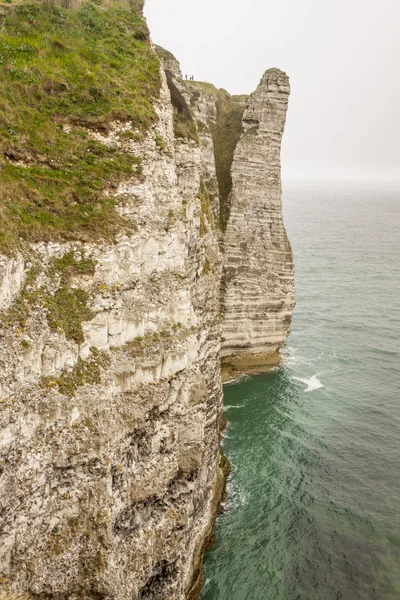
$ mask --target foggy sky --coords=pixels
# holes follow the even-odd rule
[[[173,52],[181,63],[183,73],[224,88],[232,94],[253,92],[266,68],[277,67],[287,72],[290,78],[291,94],[282,154],[283,176],[288,177],[322,178],[327,177],[352,177],[400,179],[400,0],[215,0],[146,0],[145,10],[153,41]]]

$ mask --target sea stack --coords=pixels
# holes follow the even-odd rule
[[[228,219],[223,242],[224,256],[224,265],[222,281],[222,313],[223,319],[221,355],[226,369],[241,372],[259,370],[279,362],[279,350],[285,341],[290,330],[292,311],[295,301],[293,255],[283,222],[280,159],[281,142],[284,129],[290,89],[287,75],[278,69],[270,69],[265,72],[256,91],[249,96],[243,116],[243,133],[236,146],[231,169],[232,189],[227,201]]]

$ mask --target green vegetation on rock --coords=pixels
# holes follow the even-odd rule
[[[202,177],[200,181],[200,186],[198,194],[198,198],[200,201],[200,237],[203,237],[207,232],[207,223],[214,230],[215,226],[213,213],[211,207],[211,194],[205,181]]]
[[[169,68],[173,62],[179,67],[179,63],[172,53],[160,46],[155,45],[155,50],[160,60],[164,62],[164,67],[173,107],[173,121],[175,138],[192,140],[198,143],[199,141],[196,125],[190,108],[175,81],[173,72]]]
[[[217,96],[218,92],[217,88],[212,84],[207,82],[197,81],[191,81],[187,82],[185,81],[186,85],[192,90],[194,94],[201,92],[208,94],[212,96]],[[198,95],[197,98],[199,97]]]
[[[216,170],[219,189],[220,203],[220,228],[225,231],[229,215],[228,198],[232,188],[231,168],[235,149],[240,138],[243,132],[242,121],[244,110],[244,101],[247,96],[231,96],[224,90],[218,90],[217,111],[217,120],[216,124],[211,126],[213,140]]]
[[[91,348],[92,355],[90,359],[85,361],[79,358],[74,368],[70,371],[66,370],[57,378],[44,377],[41,382],[43,387],[50,388],[57,385],[60,393],[69,396],[73,396],[78,388],[86,384],[94,385],[101,382],[101,370],[107,368],[110,363],[110,359],[107,353],[99,351],[95,348]]]
[[[160,351],[160,347],[169,346],[172,341],[172,331],[163,331],[146,334],[144,337],[140,336],[129,342],[124,345],[124,350],[131,356],[135,358],[140,357],[151,351],[154,351],[157,347]]]
[[[50,270],[56,270],[60,275],[61,281],[64,285],[69,283],[72,276],[79,275],[93,275],[95,271],[95,263],[92,259],[83,257],[81,257],[78,261],[72,251],[66,253],[60,258],[54,258]]]
[[[112,195],[105,193],[115,188],[124,176],[141,176],[141,162],[120,149],[110,148],[94,137],[96,133],[107,134],[111,122],[129,123],[142,134],[157,118],[152,102],[158,95],[160,84],[159,63],[150,46],[147,27],[141,12],[141,2],[113,0],[84,1],[77,9],[64,9],[46,1],[33,3],[1,4],[0,23],[0,251],[10,251],[20,238],[35,241],[53,239],[89,239],[111,236],[121,224],[114,207]]]
[[[158,45],[154,46],[157,56],[161,59],[167,61],[177,61],[174,55],[169,51],[162,47]]]
[[[45,302],[47,309],[47,318],[50,328],[55,331],[60,330],[64,333],[67,339],[71,339],[77,343],[82,343],[84,340],[82,325],[82,321],[89,320],[94,316],[88,305],[89,296],[84,290],[77,288],[71,287],[71,278],[75,275],[90,275],[94,273],[95,264],[92,260],[83,258],[81,260],[77,260],[72,252],[68,252],[61,259],[54,259],[50,269],[50,273],[54,270],[58,272],[60,277],[60,286],[57,290],[54,295],[48,296]]]
[[[212,273],[214,273],[214,270],[211,265],[210,261],[208,257],[206,257],[204,261],[203,269],[202,274],[205,275]]]
[[[95,265],[94,261],[84,257],[77,260],[72,252],[68,252],[61,259],[54,258],[46,271],[46,275],[51,279],[59,278],[59,286],[53,295],[44,287],[35,287],[35,282],[38,276],[43,269],[39,263],[35,263],[27,274],[25,284],[20,294],[5,313],[1,314],[1,319],[4,325],[11,326],[18,324],[22,331],[26,327],[31,307],[39,305],[46,310],[47,320],[50,328],[54,331],[59,331],[65,334],[66,338],[81,344],[84,340],[82,322],[91,319],[94,315],[88,306],[89,294],[83,290],[71,286],[72,277],[79,275],[90,275],[94,273]]]
[[[242,121],[247,95],[236,95],[232,96],[224,89],[218,89],[210,83],[197,81],[185,82],[191,93],[191,103],[192,107],[199,99],[201,94],[211,95],[216,100],[217,114],[216,123],[208,123],[212,135],[219,192],[220,206],[220,228],[225,231],[229,213],[228,199],[232,186],[231,169],[235,148],[243,132]],[[198,120],[198,131],[202,132],[206,129],[207,125]]]
[[[82,327],[82,321],[89,320],[94,316],[92,312],[88,307],[88,294],[82,290],[65,286],[58,289],[53,296],[50,296],[47,301],[47,309],[48,307],[47,317],[50,328],[55,331],[59,330],[63,332],[67,339],[71,339],[78,343],[83,343],[84,337]]]
[[[17,323],[22,330],[26,327],[31,304],[36,304],[42,297],[41,292],[33,287],[33,285],[37,277],[42,270],[41,265],[36,261],[27,273],[24,285],[20,293],[11,305],[7,311],[2,311],[0,314],[0,322],[5,326],[12,327]]]

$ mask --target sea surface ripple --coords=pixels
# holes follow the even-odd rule
[[[294,251],[296,270],[297,306],[294,314],[292,332],[284,352],[287,361],[273,373],[243,379],[236,384],[225,386],[225,413],[230,424],[224,442],[224,450],[233,465],[226,510],[216,523],[216,544],[206,556],[202,600],[400,600],[400,195],[399,191],[339,187],[328,189],[289,189],[284,196],[285,220]]]

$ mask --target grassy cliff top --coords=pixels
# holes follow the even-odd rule
[[[173,61],[178,63],[179,64],[176,58],[171,52],[164,48],[158,45],[155,45],[155,50],[159,58],[168,61]]]
[[[76,8],[64,9],[51,2],[0,3],[0,252],[13,249],[20,238],[33,241],[53,239],[90,239],[111,235],[118,224],[111,195],[103,193],[115,187],[123,177],[141,172],[139,162],[123,152],[110,149],[90,136],[89,130],[106,133],[111,121],[131,122],[133,128],[143,134],[157,118],[151,101],[158,96],[160,84],[159,62],[150,46],[148,30],[142,14],[142,2],[138,0],[96,0],[83,2],[74,0]]]

